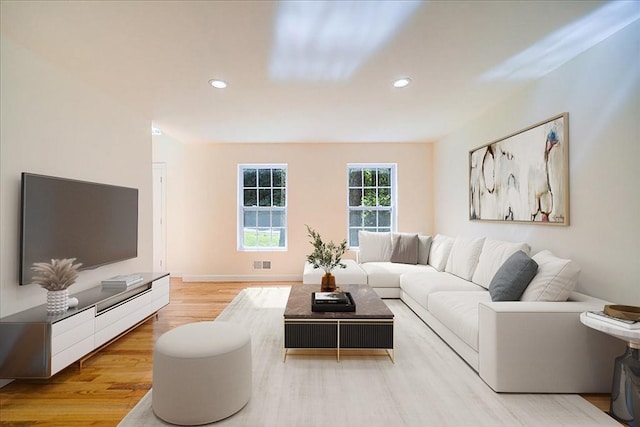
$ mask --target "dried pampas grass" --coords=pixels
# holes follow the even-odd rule
[[[50,263],[34,263],[31,269],[37,273],[33,278],[33,282],[50,291],[65,290],[74,283],[78,276],[78,269],[83,263],[73,264],[76,258],[71,258],[67,259],[52,259]]]

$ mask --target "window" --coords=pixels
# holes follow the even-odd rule
[[[349,247],[359,247],[358,230],[377,232],[383,232],[396,231],[396,164],[348,164],[348,224]]]
[[[287,229],[286,186],[287,165],[280,164],[254,165],[242,164],[238,166],[239,192],[238,250],[284,250],[287,246],[286,228]]]

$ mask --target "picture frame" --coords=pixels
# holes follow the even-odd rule
[[[469,151],[469,220],[474,221],[488,221],[569,226],[569,132],[568,113],[565,112]]]

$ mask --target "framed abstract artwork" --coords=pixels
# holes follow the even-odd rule
[[[518,223],[564,225],[569,225],[569,186],[568,113],[563,113],[503,138],[469,151],[469,220],[496,221],[504,221]]]

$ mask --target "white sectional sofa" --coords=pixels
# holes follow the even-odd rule
[[[624,343],[586,327],[579,320],[580,313],[589,310],[600,310],[609,302],[575,292],[579,269],[574,262],[556,257],[548,251],[542,251],[530,258],[528,244],[477,238],[453,237],[438,235],[433,238],[406,233],[361,233],[358,261],[347,261],[347,268],[336,271],[337,283],[367,283],[383,298],[399,298],[469,364],[492,389],[498,392],[555,393],[598,393],[611,391],[613,359],[624,352]],[[517,290],[515,299],[509,275],[518,278],[522,275],[519,264],[513,269],[516,257],[528,264],[531,277],[527,277],[524,291]],[[319,283],[319,273],[306,265],[303,283]],[[508,287],[503,294],[504,287],[505,279]]]

